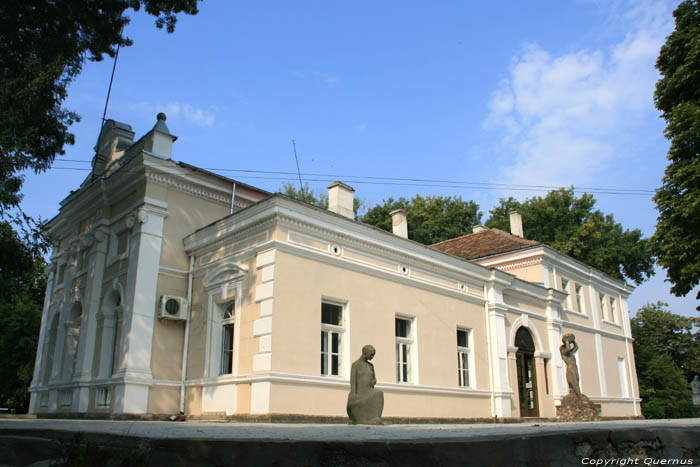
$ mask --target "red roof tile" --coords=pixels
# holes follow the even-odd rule
[[[522,238],[511,234],[496,228],[490,228],[483,231],[462,236],[431,245],[430,247],[462,258],[469,259],[486,256],[520,248],[539,244],[539,242]]]

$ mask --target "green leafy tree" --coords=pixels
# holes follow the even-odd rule
[[[320,192],[316,192],[309,187],[308,182],[304,183],[298,190],[293,183],[284,182],[279,192],[281,193],[298,200],[324,209],[328,209],[328,197],[327,193]],[[356,216],[361,209],[363,208],[364,202],[357,198],[353,198],[353,208]]]
[[[29,396],[28,389],[32,376],[37,345],[46,283],[44,273],[45,264],[41,252],[31,244],[25,244],[9,222],[0,222],[0,354],[6,356],[0,360],[0,405],[11,408],[20,413],[28,410]]]
[[[596,199],[588,193],[576,198],[572,188],[553,191],[542,197],[533,197],[521,203],[513,198],[501,199],[499,204],[490,211],[491,217],[486,221],[487,226],[509,231],[509,212],[516,209],[521,213],[525,237],[544,243],[568,255],[621,280],[627,278],[639,284],[653,275],[654,258],[651,252],[648,239],[643,238],[640,229],[628,230],[623,228],[611,214],[604,214],[595,208]]]
[[[700,8],[696,0],[688,0],[679,4],[674,13],[676,27],[662,47],[656,65],[662,77],[657,83],[654,97],[656,106],[666,121],[665,136],[672,141],[667,157],[670,162],[665,171],[662,184],[655,194],[654,199],[659,215],[655,233],[652,237],[654,253],[660,265],[667,270],[668,279],[672,284],[671,292],[678,296],[686,296],[700,281],[700,183],[700,87],[697,80],[700,75]],[[700,299],[700,291],[696,298]]]
[[[700,319],[686,317],[671,313],[665,309],[666,303],[658,302],[654,304],[649,304],[639,310],[635,317],[631,319],[631,329],[634,340],[634,350],[643,412],[646,418],[675,418],[691,416],[692,404],[689,381],[700,372],[700,333],[697,328],[700,323]]]
[[[417,195],[411,200],[389,198],[372,208],[361,218],[362,222],[370,224],[388,231],[392,231],[392,222],[390,213],[397,209],[407,210],[408,238],[427,245],[433,244],[471,232],[473,226],[479,224],[482,214],[479,210],[479,205],[472,201],[464,201],[458,196],[426,196]]]
[[[156,26],[173,32],[177,13],[197,14],[197,0],[115,0],[99,2],[88,2],[77,0],[24,0],[20,1],[5,1],[0,4],[0,110],[0,214],[20,203],[23,178],[19,173],[27,168],[39,173],[49,168],[57,155],[65,154],[64,146],[75,142],[68,128],[81,117],[61,106],[67,95],[67,87],[79,74],[86,59],[98,61],[105,55],[114,56],[118,47],[131,46],[131,39],[122,36],[122,29],[130,20],[125,14],[128,9],[139,10],[142,6],[147,13],[156,17]]]

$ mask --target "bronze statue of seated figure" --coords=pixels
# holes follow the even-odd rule
[[[382,424],[381,416],[384,404],[383,393],[375,388],[376,380],[373,364],[369,362],[374,356],[376,351],[372,345],[365,345],[362,350],[362,356],[352,364],[350,380],[350,392],[348,396],[347,407],[347,411],[351,424],[361,424],[378,425]]]

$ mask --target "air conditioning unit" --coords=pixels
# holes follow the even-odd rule
[[[187,298],[175,296],[163,295],[161,298],[157,315],[158,318],[174,320],[187,320],[188,314],[188,303]]]

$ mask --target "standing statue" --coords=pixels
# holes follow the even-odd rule
[[[352,364],[350,380],[350,392],[348,396],[347,407],[347,411],[351,424],[359,424],[382,425],[381,415],[383,410],[384,401],[382,392],[374,388],[376,380],[373,364],[369,362],[374,356],[376,351],[372,345],[365,345],[362,349],[362,356]]]
[[[562,359],[566,365],[566,378],[569,389],[568,394],[561,399],[561,403],[556,407],[557,417],[563,421],[582,421],[599,420],[601,412],[601,406],[592,402],[590,399],[581,392],[580,385],[578,368],[575,355],[578,350],[578,346],[576,342],[574,334],[569,333],[562,336],[562,344],[559,349]]]
[[[562,344],[559,349],[562,358],[566,366],[566,378],[568,385],[569,393],[574,393],[580,400],[582,397],[579,382],[579,374],[575,354],[578,350],[578,346],[575,340],[575,336],[570,333],[564,335],[562,339]]]

